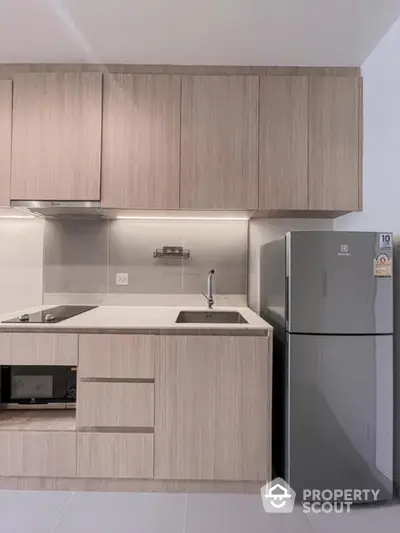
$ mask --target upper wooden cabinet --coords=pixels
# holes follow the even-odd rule
[[[14,94],[12,149],[11,200],[100,200],[101,109],[102,79],[101,73],[29,73],[14,75]]]
[[[258,96],[259,78],[251,76],[195,76],[182,77],[181,181],[180,196],[180,208],[185,209],[257,209],[258,205]]]
[[[360,104],[361,80],[357,78],[311,77],[310,82],[309,148],[309,210],[348,211],[356,211],[361,208],[361,157]]]
[[[265,337],[167,336],[163,350],[156,354],[155,401],[155,455],[154,476],[161,479],[210,480],[231,480],[256,481],[270,479],[271,367],[270,339]]]
[[[309,79],[305,77],[268,76],[260,78],[260,100],[259,187],[259,210],[303,210],[308,209],[308,103]]]
[[[358,211],[362,206],[362,79],[358,77],[251,75],[104,74],[104,95],[101,73],[13,73],[13,80],[0,81],[0,205],[9,205],[9,200],[101,200],[102,207],[115,209],[256,210],[272,215],[325,211],[336,217],[340,212]]]
[[[104,207],[124,208],[179,209],[180,105],[181,80],[180,76],[156,75],[104,74],[103,144],[102,163],[102,203]]]
[[[11,157],[11,127],[12,105],[12,81],[8,80],[0,80],[0,206],[8,206],[10,203],[10,179]]]

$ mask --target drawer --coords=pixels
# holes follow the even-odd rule
[[[78,437],[78,460],[77,465],[78,477],[87,478],[153,478],[153,444],[154,436],[150,434],[91,433],[80,433]]]
[[[55,432],[47,431],[0,431],[0,476],[66,477],[76,477],[76,433],[59,431]]]
[[[75,334],[32,333],[0,333],[0,365],[72,365],[76,366],[78,362],[78,336]]]
[[[143,335],[80,335],[79,342],[79,376],[91,378],[141,378],[154,379],[154,354],[162,348],[162,338],[157,336]]]
[[[77,421],[78,427],[141,427],[152,428],[154,424],[154,383],[124,383],[94,382],[79,382],[77,394]]]

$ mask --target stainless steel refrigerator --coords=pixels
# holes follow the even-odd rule
[[[262,246],[260,256],[260,315],[274,326],[273,393],[273,473],[284,478],[300,496],[305,489],[380,489],[379,500],[390,499],[393,493],[393,298],[392,275],[392,235],[388,233],[315,231],[288,233],[285,237]]]

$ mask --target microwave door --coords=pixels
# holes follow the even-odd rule
[[[33,400],[39,400],[54,399],[53,388],[53,376],[50,374],[30,374],[22,372],[13,373],[11,381],[11,400],[29,402]]]
[[[76,399],[76,369],[70,367],[56,366],[3,366],[1,369],[1,405],[12,408],[25,408],[29,407],[36,408],[49,408],[51,407],[74,408]]]

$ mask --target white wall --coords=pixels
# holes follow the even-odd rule
[[[43,238],[43,229],[44,221],[39,219],[5,219],[0,219],[0,313],[15,311],[42,304]]]
[[[336,230],[391,231],[400,234],[400,50],[400,18],[362,66],[362,73],[364,80],[364,163],[363,167],[364,187],[364,205],[363,212],[343,216],[335,221],[334,226]]]
[[[333,220],[325,219],[251,219],[249,223],[249,245],[248,286],[248,304],[255,312],[259,313],[259,306],[260,302],[259,297],[260,270],[259,266],[260,254],[260,246],[266,243],[284,236],[288,231],[301,230],[333,230]]]

